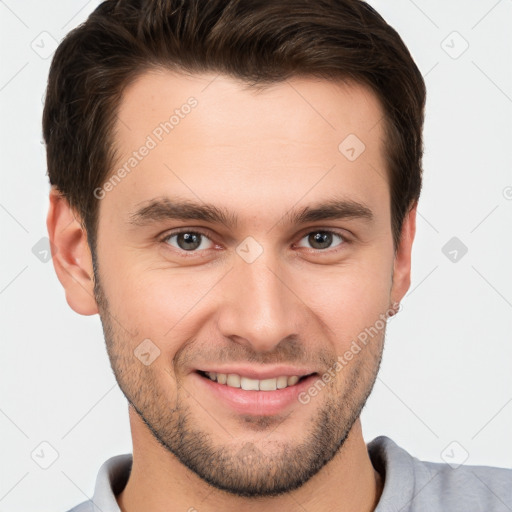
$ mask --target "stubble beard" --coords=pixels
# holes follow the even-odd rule
[[[157,371],[143,365],[133,354],[131,339],[122,339],[123,330],[114,327],[107,300],[97,279],[95,291],[111,366],[120,387],[128,401],[161,446],[171,453],[183,464],[211,486],[237,496],[249,498],[274,497],[297,489],[309,480],[340,452],[355,422],[358,418],[373,388],[381,362],[385,331],[380,340],[372,340],[373,347],[367,346],[354,362],[340,371],[351,373],[344,378],[345,388],[341,389],[332,383],[324,388],[309,404],[314,404],[316,400],[323,400],[317,411],[300,431],[304,433],[301,440],[279,441],[271,437],[280,430],[276,420],[268,417],[246,418],[249,428],[261,431],[268,429],[269,434],[265,441],[253,443],[234,438],[228,443],[218,443],[206,425],[203,429],[195,420],[190,405],[196,403],[193,398],[186,399],[189,394],[181,385],[177,386],[175,404],[169,402],[167,389],[163,389],[157,377]],[[310,406],[297,402],[297,408]],[[283,418],[282,425],[286,424],[287,418]]]

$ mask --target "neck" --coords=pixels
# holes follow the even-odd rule
[[[153,512],[166,512],[170,510],[213,512],[220,510],[231,512],[242,510],[249,512],[262,511],[274,512],[295,508],[300,504],[302,508],[311,512],[318,512],[328,510],[344,510],[344,512],[369,512],[374,510],[382,492],[383,483],[379,474],[372,466],[362,434],[360,419],[355,422],[343,446],[334,458],[302,487],[284,495],[268,498],[246,498],[235,496],[212,487],[187,468],[171,453],[159,444],[130,406],[130,420],[133,442],[133,464],[129,479],[124,489],[116,498],[122,512],[141,512],[149,510]]]

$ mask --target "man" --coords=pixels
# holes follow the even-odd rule
[[[410,283],[411,254],[420,189],[425,86],[419,71],[398,34],[366,3],[356,0],[309,0],[244,2],[233,0],[113,0],[102,3],[83,25],[71,32],[59,46],[51,66],[43,124],[52,187],[47,224],[55,250],[53,261],[70,306],[81,315],[100,314],[112,369],[128,402],[134,453],[111,458],[100,468],[93,499],[76,507],[73,511],[284,511],[506,510],[512,508],[512,471],[498,468],[445,465],[418,461],[384,435],[365,445],[359,416],[374,384],[381,360],[387,319],[396,313]]]

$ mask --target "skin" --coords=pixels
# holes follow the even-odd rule
[[[359,512],[375,510],[384,483],[368,457],[359,415],[376,380],[385,336],[385,327],[306,405],[297,402],[276,414],[239,414],[209,392],[195,370],[213,362],[220,365],[234,362],[259,369],[277,363],[309,366],[321,376],[349,349],[352,340],[402,299],[410,285],[411,250],[415,232],[416,207],[412,207],[404,221],[400,245],[394,250],[391,231],[390,198],[383,153],[382,109],[375,95],[363,85],[298,77],[261,90],[253,90],[228,77],[205,74],[184,76],[157,69],[142,75],[125,90],[118,114],[116,141],[119,167],[173,111],[194,95],[199,104],[123,179],[100,200],[96,284],[86,233],[65,199],[52,189],[47,223],[51,241],[57,249],[52,260],[70,307],[82,315],[100,314],[112,368],[128,401],[133,444],[133,466],[129,481],[117,498],[123,512],[183,510],[222,511],[342,510]],[[216,204],[239,216],[236,227],[202,221],[164,219],[147,225],[130,225],[130,214],[152,199],[163,196]],[[298,225],[279,222],[287,212],[330,199],[335,195],[362,203],[373,212],[373,219],[352,218],[316,221]],[[194,254],[179,248],[178,238],[162,240],[174,228],[199,229],[208,236]],[[355,161],[349,161],[337,148],[348,134],[356,134],[367,148]],[[150,365],[144,365],[133,353],[144,338],[152,340],[161,353]],[[264,250],[256,260],[248,264],[235,250],[250,235]],[[335,230],[330,247],[313,246],[307,234]]]

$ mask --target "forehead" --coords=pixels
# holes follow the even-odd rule
[[[224,132],[210,130],[213,126],[227,128],[229,123],[233,128],[229,134],[233,142],[258,142],[277,134],[310,145],[327,135],[325,141],[328,145],[334,133],[342,135],[349,127],[364,140],[370,142],[381,136],[379,126],[371,136],[368,131],[373,131],[383,118],[381,104],[372,90],[366,85],[352,81],[330,81],[318,78],[296,77],[280,82],[254,87],[235,78],[217,74],[199,74],[187,75],[160,69],[153,69],[141,75],[125,89],[119,106],[117,130],[120,139],[129,143],[132,138],[134,125],[149,133],[162,122],[169,121],[174,112],[180,118],[171,122],[176,128],[178,124],[191,125],[198,137],[203,136],[202,144],[222,142]],[[193,97],[199,108],[193,108],[195,114],[185,123],[180,123],[188,114],[187,102]],[[173,133],[179,137],[184,128]],[[243,132],[237,131],[241,126],[247,128]]]
[[[384,164],[383,113],[380,102],[369,88],[360,84],[298,77],[262,88],[253,88],[228,76],[211,74],[186,75],[163,70],[153,70],[142,75],[125,90],[118,110],[115,137],[117,160],[113,173],[124,167],[123,178],[110,195],[111,199],[133,205],[159,195],[178,195],[192,199],[216,199],[237,209],[273,199],[282,204],[293,204],[305,197],[315,201],[335,191],[362,202],[385,202],[388,197],[388,186]]]

